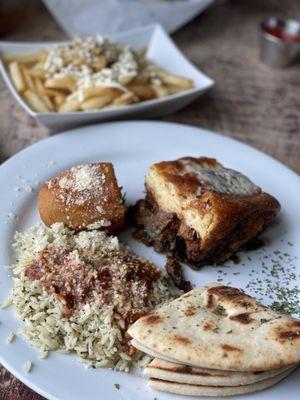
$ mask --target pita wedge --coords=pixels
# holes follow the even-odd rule
[[[295,367],[285,367],[270,371],[248,372],[229,371],[200,368],[193,367],[175,363],[173,363],[156,358],[144,368],[144,374],[150,378],[177,383],[181,383],[200,386],[235,386],[248,385],[269,379],[288,371],[292,371]]]
[[[181,383],[172,382],[156,379],[151,377],[149,381],[149,386],[154,389],[162,391],[167,392],[183,395],[196,396],[219,397],[224,397],[251,393],[266,389],[274,385],[280,381],[284,378],[292,371],[291,367],[290,369],[280,374],[273,377],[253,384],[229,387],[223,386],[210,386],[196,385]]]
[[[263,306],[254,299],[238,289],[217,284],[211,284],[191,291],[154,312],[139,319],[129,328],[128,332],[134,340],[132,344],[139,349],[160,359],[196,367],[237,371],[266,371],[300,363],[300,320],[281,314]]]

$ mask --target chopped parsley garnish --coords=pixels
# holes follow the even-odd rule
[[[223,316],[227,314],[226,313],[225,308],[221,305],[217,305],[215,309],[214,310],[215,314]]]
[[[118,390],[120,390],[120,384],[114,384],[114,387]]]
[[[218,333],[220,328],[217,326],[213,329],[214,334],[215,333]]]
[[[270,319],[266,319],[262,318],[261,320],[260,318],[260,323],[263,324],[268,322],[272,320]]]

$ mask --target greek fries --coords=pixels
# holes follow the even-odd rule
[[[36,112],[67,112],[97,110],[109,107],[122,107],[135,103],[168,96],[192,88],[194,83],[191,79],[170,73],[158,67],[146,57],[146,49],[144,48],[136,52],[129,47],[113,43],[103,37],[87,37],[83,38],[74,37],[71,43],[59,45],[48,50],[44,50],[34,54],[14,55],[6,54],[2,55],[2,60],[6,66],[13,85],[29,106]]]

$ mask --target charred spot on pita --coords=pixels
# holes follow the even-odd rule
[[[174,335],[174,340],[179,343],[182,344],[186,345],[191,344],[191,343],[190,339],[187,338],[183,336],[179,335]]]
[[[285,339],[292,340],[298,338],[300,338],[300,330],[292,331],[294,330],[289,330],[285,331],[281,331],[278,336],[279,336],[280,339]]]
[[[190,304],[189,306],[188,304],[188,306],[184,312],[185,315],[187,316],[191,316],[195,315],[196,311],[196,307],[195,306]]]
[[[207,322],[203,325],[203,329],[204,331],[208,331],[212,330],[213,326],[211,323]]]
[[[286,332],[281,332],[279,336],[280,336],[281,339],[289,339],[291,340],[296,338],[300,338],[300,331],[284,331]]]
[[[252,322],[253,320],[253,318],[251,318],[251,313],[247,312],[243,313],[231,316],[229,318],[234,321],[238,322],[242,324],[248,324]]]
[[[219,295],[223,297],[230,298],[234,298],[241,295],[245,296],[245,293],[239,289],[227,286],[214,286],[210,288],[209,287],[208,291],[210,294],[214,294]]]
[[[209,294],[208,297],[206,307],[208,308],[212,308],[213,306],[213,298],[212,294]]]
[[[238,304],[246,308],[250,307],[252,305],[251,301],[251,297],[243,292],[243,291],[237,288],[225,286],[215,286],[208,289],[208,295],[209,297],[214,295],[219,297],[223,300],[228,300],[236,304]],[[213,298],[209,298],[208,301],[207,307],[212,306],[213,304]]]
[[[285,328],[280,329],[280,328],[276,330],[276,336],[281,340],[292,340],[300,338],[300,321],[294,320],[286,324]]]
[[[231,352],[235,351],[242,352],[243,350],[237,347],[226,344],[222,344],[221,347],[222,349],[226,351]]]
[[[160,315],[153,313],[148,315],[145,318],[146,325],[147,324],[152,325],[162,322],[163,319],[162,318]]]

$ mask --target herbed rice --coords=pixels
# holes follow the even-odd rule
[[[69,247],[73,249],[86,248],[96,251],[102,248],[107,248],[112,251],[119,250],[127,251],[125,247],[114,237],[107,236],[103,233],[98,231],[81,232],[76,235],[61,224],[55,224],[50,228],[33,227],[23,233],[16,232],[13,245],[15,249],[17,258],[16,263],[10,266],[13,273],[12,303],[17,313],[25,323],[20,332],[30,344],[46,352],[54,349],[64,353],[75,352],[78,356],[80,361],[88,367],[106,367],[128,372],[130,367],[137,362],[137,356],[133,359],[123,352],[121,344],[122,338],[120,327],[124,326],[124,321],[120,320],[117,325],[113,318],[114,311],[111,305],[103,305],[97,301],[85,304],[79,309],[74,311],[70,317],[62,316],[64,304],[55,298],[55,294],[48,293],[39,281],[29,279],[25,274],[26,268],[35,261],[38,253],[51,243],[58,246]],[[161,277],[155,282],[149,298],[150,310],[177,297],[180,293],[162,272]],[[149,361],[148,356],[138,362],[143,365]]]

